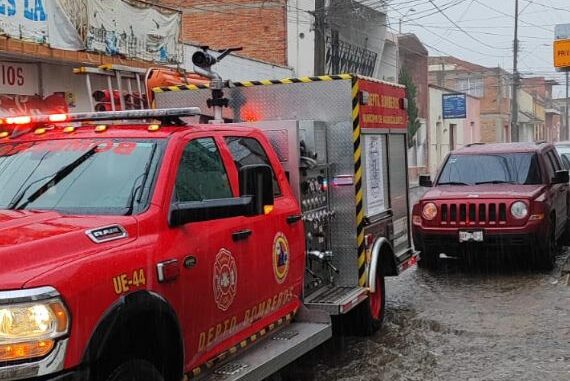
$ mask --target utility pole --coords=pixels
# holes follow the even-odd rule
[[[570,128],[568,125],[568,104],[570,104],[570,100],[568,98],[568,70],[566,70],[566,98],[565,103],[566,101],[565,114],[567,115],[564,115],[566,120],[565,125],[564,138],[565,136],[566,140],[570,140]]]
[[[512,85],[511,106],[511,141],[515,142],[519,141],[518,116],[519,109],[518,104],[518,90],[519,84],[518,61],[518,53],[519,49],[518,32],[519,6],[519,1],[515,0],[515,25],[514,32],[513,55],[513,81]]]
[[[326,23],[325,0],[315,0],[315,11],[314,15],[315,19],[315,50],[314,73],[315,76],[327,74],[325,72],[326,62],[325,64],[326,49],[325,32],[326,28]]]

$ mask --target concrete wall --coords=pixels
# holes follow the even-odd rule
[[[429,87],[429,106],[430,118],[428,130],[429,152],[429,171],[433,175],[442,163],[445,157],[451,150],[460,148],[467,144],[481,141],[480,99],[467,96],[467,117],[464,119],[443,119],[442,110],[442,95],[453,92],[439,88]]]
[[[396,83],[398,82],[398,49],[397,42],[394,35],[391,33],[387,33],[388,38],[386,39],[383,51],[381,56],[381,60],[377,78],[381,79],[385,81]]]
[[[338,30],[340,39],[348,43],[376,52],[378,56],[377,62],[373,77],[381,79],[383,71],[382,67],[382,57],[384,49],[387,27],[387,19],[386,14],[360,5],[356,2],[345,0],[331,0],[327,13],[327,18],[329,22],[329,30]],[[396,66],[398,61],[390,62],[387,59],[383,64]]]
[[[229,79],[233,81],[253,80],[276,79],[288,78],[294,76],[294,72],[291,68],[264,62],[235,55],[229,55],[212,68],[216,71],[225,79]],[[191,60],[193,53],[199,49],[195,46],[187,44],[184,47],[184,68],[188,71],[193,71],[193,65]]]

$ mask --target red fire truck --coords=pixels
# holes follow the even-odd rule
[[[154,89],[157,109],[5,118],[0,128],[0,374],[0,380],[180,380],[187,378],[226,380],[262,380],[331,337],[331,316],[338,316],[358,334],[371,334],[381,326],[385,305],[384,276],[395,276],[417,262],[410,241],[407,186],[405,102],[403,87],[350,75],[341,75],[271,81],[233,83],[212,81],[212,85],[180,85]]]

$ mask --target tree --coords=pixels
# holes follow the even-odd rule
[[[418,108],[416,103],[417,87],[413,82],[412,78],[405,68],[402,68],[399,75],[399,83],[406,86],[406,95],[408,106],[407,112],[408,116],[408,147],[411,148],[414,146],[415,136],[421,125],[418,119]]]

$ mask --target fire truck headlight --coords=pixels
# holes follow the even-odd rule
[[[67,310],[54,289],[48,287],[44,288],[9,292],[0,292],[0,362],[25,360],[46,356],[54,348],[55,340],[67,334],[69,329],[69,316]]]
[[[426,220],[430,221],[436,218],[438,211],[437,213],[437,208],[435,204],[430,202],[431,203],[426,203],[423,208],[422,215]]]
[[[518,219],[522,219],[526,217],[528,214],[528,208],[527,204],[522,201],[515,201],[511,206],[511,212],[512,216]]]

